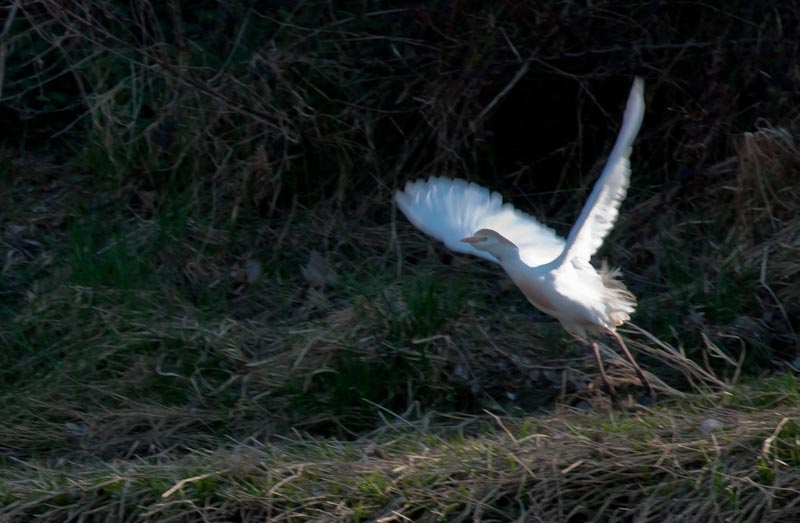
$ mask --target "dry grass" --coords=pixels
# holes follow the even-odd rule
[[[313,287],[301,271],[260,276],[247,268],[247,260],[200,248],[214,243],[215,229],[199,227],[167,254],[155,257],[152,283],[125,289],[106,284],[75,283],[71,265],[56,262],[75,245],[27,251],[53,232],[19,191],[16,219],[34,226],[4,240],[14,247],[9,273],[20,277],[22,267],[44,276],[30,282],[2,336],[12,342],[4,393],[2,517],[10,521],[59,521],[75,517],[124,520],[257,521],[539,520],[543,521],[690,520],[785,521],[797,514],[797,383],[789,373],[757,384],[744,364],[747,349],[732,350],[707,323],[693,325],[703,344],[684,347],[691,332],[683,325],[674,345],[634,325],[624,332],[631,346],[639,350],[661,399],[657,408],[634,407],[639,382],[622,357],[607,353],[611,379],[632,394],[626,413],[609,412],[600,395],[590,354],[578,345],[565,354],[561,328],[531,313],[522,299],[502,282],[481,284],[500,277],[488,267],[455,259],[444,275],[429,243],[398,223],[402,248],[419,259],[398,276],[382,257],[357,261],[329,251],[316,270],[329,280]],[[98,250],[98,260],[120,241],[145,252],[155,239],[156,218],[131,222],[129,231]],[[335,395],[367,372],[383,380],[392,373],[402,374],[399,383],[349,396]],[[221,288],[206,299],[185,293],[171,260],[182,260],[177,271]],[[46,183],[35,194],[50,194],[48,216],[63,208],[71,192]],[[394,240],[385,230],[365,229],[360,242],[379,253]],[[301,252],[311,252],[314,220],[304,234],[286,240]],[[347,277],[348,270],[374,274],[375,281]],[[441,314],[441,323],[418,323],[420,315]],[[702,431],[709,419],[723,424],[711,433]],[[468,295],[447,294],[444,288],[461,286]]]
[[[798,411],[792,403],[778,403],[765,410],[730,407],[643,410],[623,415],[562,409],[552,416],[521,418],[430,415],[418,423],[397,419],[363,439],[351,442],[292,437],[269,442],[255,438],[236,443],[216,443],[183,455],[167,453],[140,460],[77,463],[63,459],[9,462],[3,487],[6,505],[1,514],[9,521],[25,521],[35,512],[38,521],[61,521],[82,514],[104,519],[137,520],[228,521],[232,518],[243,521],[442,521],[687,521],[787,521],[796,516],[799,482],[796,444]],[[707,432],[701,427],[712,418],[719,422],[715,431]]]
[[[785,304],[796,303],[800,297],[800,265],[797,261],[800,247],[800,220],[796,211],[800,206],[800,190],[796,184],[800,154],[794,134],[786,129],[774,128],[765,125],[754,133],[746,133],[737,144],[737,170],[736,207],[738,215],[736,224],[737,240],[741,250],[753,265],[760,264],[759,279],[762,307],[781,321],[789,333],[793,334],[796,347],[800,350],[800,340],[797,336]]]
[[[718,9],[690,1],[677,8],[595,2],[590,5],[509,2],[323,10],[301,1],[268,11],[225,4],[188,9],[182,2],[61,2],[16,2],[0,39],[3,101],[24,132],[0,148],[0,345],[0,521],[788,521],[796,518],[799,482],[797,362],[798,270],[797,112],[789,102],[798,82],[780,67],[800,55],[792,8],[785,6],[755,16],[749,1]],[[639,383],[626,361],[608,350],[609,376],[628,397],[626,412],[607,410],[591,355],[530,306],[494,267],[444,252],[395,214],[389,196],[404,180],[434,174],[480,180],[565,232],[589,190],[616,129],[619,104],[634,70],[648,79],[648,115],[635,151],[633,185],[606,253],[641,303],[625,333],[661,398],[653,408],[638,406]]]

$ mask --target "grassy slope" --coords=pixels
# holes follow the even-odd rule
[[[423,258],[398,272],[393,249],[367,249],[390,240],[388,227],[368,228],[331,258],[324,287],[311,287],[301,269],[313,243],[314,213],[297,220],[310,230],[286,240],[281,254],[248,243],[256,233],[242,230],[231,240],[187,209],[165,208],[144,219],[127,210],[63,217],[89,190],[82,180],[52,180],[44,164],[33,175],[14,177],[7,198],[6,231],[29,224],[7,240],[14,248],[7,268],[3,358],[2,513],[11,520],[61,521],[79,513],[126,520],[135,518],[226,521],[238,514],[246,521],[269,517],[279,520],[459,519],[477,517],[500,520],[529,517],[549,520],[650,517],[658,519],[749,517],[780,521],[795,513],[792,493],[798,481],[797,385],[794,376],[782,374],[757,385],[730,385],[743,361],[716,368],[691,365],[673,349],[630,330],[629,340],[648,354],[645,365],[661,384],[659,406],[610,413],[597,393],[592,359],[582,346],[569,346],[559,327],[534,313],[491,267],[454,258],[446,268],[430,244],[402,225],[401,249],[417,250]],[[612,358],[611,375],[638,395],[635,377],[619,358]],[[595,405],[589,411],[566,407],[585,398]],[[701,424],[711,418],[723,425],[706,433]],[[674,290],[668,289],[652,300],[668,301]],[[719,349],[709,341],[708,355]]]
[[[798,465],[797,383],[793,374],[772,372],[796,351],[796,261],[796,150],[791,132],[765,125],[750,138],[728,139],[720,130],[734,120],[686,124],[663,120],[686,82],[665,69],[650,79],[652,108],[633,164],[640,166],[607,251],[641,301],[635,327],[624,332],[658,385],[661,401],[651,409],[634,405],[638,382],[623,360],[609,353],[610,375],[633,398],[626,413],[609,412],[599,394],[593,359],[554,323],[531,309],[493,266],[445,253],[392,213],[389,194],[403,179],[436,172],[479,177],[562,228],[573,219],[592,180],[569,172],[597,172],[598,147],[578,145],[529,169],[502,158],[529,155],[523,144],[484,144],[493,131],[508,139],[516,130],[503,128],[518,107],[536,111],[523,96],[497,106],[495,123],[477,117],[520,69],[507,55],[509,37],[523,49],[522,15],[499,11],[499,25],[488,34],[485,11],[462,19],[463,32],[439,42],[439,14],[414,19],[422,31],[410,40],[393,26],[369,25],[380,16],[284,25],[276,49],[249,47],[246,32],[227,61],[210,51],[162,57],[158,46],[113,53],[75,68],[96,91],[79,100],[91,109],[91,124],[74,136],[66,153],[47,143],[7,145],[3,150],[0,360],[0,519],[56,521],[85,517],[100,520],[419,520],[633,520],[790,519],[797,513]],[[57,28],[82,22],[60,17],[58,3],[43,2],[27,21],[49,13],[58,23],[25,28],[19,40],[41,38],[64,56],[82,49],[82,42],[60,50]],[[8,90],[37,86],[48,104],[70,90],[20,66],[10,72]],[[561,132],[607,142],[616,125],[578,104],[574,109],[587,126]],[[665,161],[674,148],[661,146],[663,136],[681,136],[681,166]],[[545,68],[525,75],[571,86],[570,75]],[[360,56],[363,40],[380,32],[393,51],[376,46]],[[154,66],[165,58],[187,68],[179,78]],[[684,55],[645,57],[644,63],[657,68]],[[703,146],[714,156],[705,167],[692,155]],[[778,92],[764,106],[777,115],[783,99]],[[524,87],[553,94],[546,81],[536,80]],[[359,55],[359,68],[330,58]],[[563,174],[542,175],[566,158]],[[273,23],[251,13],[250,27]],[[715,431],[703,431],[710,418],[722,423]],[[94,44],[113,47],[113,32]],[[15,104],[37,103],[20,95]]]
[[[35,514],[42,521],[61,521],[78,514],[93,514],[100,519],[131,520],[176,518],[183,521],[275,520],[282,521],[381,520],[385,521],[490,520],[595,521],[652,519],[660,521],[791,520],[797,512],[798,453],[797,392],[795,388],[750,408],[736,403],[721,407],[719,399],[618,414],[560,409],[548,416],[519,418],[433,414],[413,423],[391,415],[380,429],[354,441],[312,438],[295,433],[269,442],[255,438],[233,441],[215,439],[189,449],[172,449],[137,459],[76,459],[66,456],[32,460],[9,459],[3,480],[4,515],[11,520],[27,521]],[[711,418],[720,422],[714,431],[703,430]]]

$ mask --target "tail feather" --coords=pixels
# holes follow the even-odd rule
[[[635,297],[627,288],[624,283],[620,280],[621,272],[620,268],[609,268],[604,260],[599,271],[604,288],[604,297],[609,309],[609,315],[616,326],[618,326],[629,320],[631,314],[635,311],[637,303]]]

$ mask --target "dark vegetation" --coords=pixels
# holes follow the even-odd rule
[[[793,2],[735,1],[720,7],[700,2],[369,2],[76,1],[29,0],[4,5],[0,39],[0,401],[0,521],[464,521],[791,521],[800,511],[797,371],[800,321],[800,152],[797,142],[800,112],[800,9]],[[627,413],[607,411],[590,352],[529,306],[494,266],[452,254],[421,235],[395,211],[390,198],[406,180],[434,175],[466,178],[490,187],[565,234],[591,189],[617,131],[632,76],[645,77],[647,112],[634,152],[631,190],[601,257],[620,267],[641,305],[624,334],[655,381],[661,400],[653,407],[636,407],[637,379],[623,360],[608,352],[609,374],[630,396]]]

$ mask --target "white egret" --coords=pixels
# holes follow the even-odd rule
[[[608,270],[604,263],[598,271],[590,263],[590,258],[599,248],[616,221],[621,201],[625,198],[629,181],[632,144],[642,122],[644,110],[643,80],[636,77],[628,99],[620,132],[600,177],[566,240],[530,216],[503,202],[500,194],[464,180],[435,177],[407,183],[404,190],[396,193],[395,200],[399,208],[415,226],[455,251],[474,255],[500,264],[533,306],[557,319],[566,331],[591,345],[605,389],[614,402],[618,404],[613,387],[607,379],[597,344],[590,336],[605,333],[614,337],[635,370],[648,395],[653,398],[653,390],[615,328],[629,320],[636,307],[635,297],[619,279],[620,270]]]

